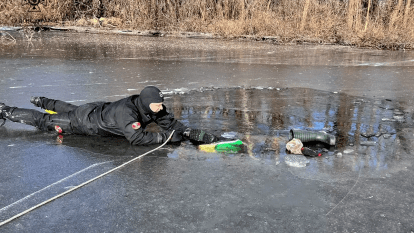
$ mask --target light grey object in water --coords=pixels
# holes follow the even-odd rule
[[[305,167],[310,161],[303,155],[293,154],[289,154],[285,156],[285,161],[287,165],[294,167]]]
[[[221,137],[228,139],[235,139],[237,135],[237,132],[226,132],[222,134]]]
[[[376,142],[374,141],[362,141],[361,140],[360,145],[365,146],[375,146],[376,144]]]

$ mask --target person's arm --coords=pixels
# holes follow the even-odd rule
[[[130,124],[127,124],[124,131],[124,134],[127,139],[131,144],[132,145],[141,145],[160,144],[165,142],[173,132],[172,130],[163,133],[149,132],[143,130],[145,129],[141,128],[136,129],[132,128],[132,125],[137,122],[130,122]],[[180,134],[176,132],[175,131],[172,137],[171,136],[170,142],[178,142],[182,140],[182,134]]]
[[[200,129],[192,129],[175,119],[173,114],[167,112],[165,106],[163,106],[163,110],[158,113],[157,113],[155,122],[162,128],[169,131],[174,130],[185,138],[190,140],[195,141],[198,143],[211,143],[215,142],[219,140],[219,138],[212,134]]]
[[[166,108],[163,104],[163,110],[162,110],[158,113],[154,116],[156,116],[155,123],[161,127],[159,128],[161,128],[167,131],[175,130],[180,133],[182,134],[188,127],[179,121],[175,119],[174,114],[172,113],[167,112]]]
[[[168,137],[169,136],[165,133],[147,132],[140,128],[136,130],[132,128],[132,121],[130,125],[129,123],[125,128],[124,134],[126,138],[131,144],[132,145],[142,145],[159,144],[165,142]],[[130,127],[131,129],[128,128]]]
[[[117,126],[122,132],[126,139],[133,145],[142,145],[159,144],[165,142],[168,137],[166,133],[146,132],[142,127],[134,128],[134,123],[138,123],[140,121],[136,117],[136,113],[132,113],[128,111],[121,111],[118,118],[116,122]]]

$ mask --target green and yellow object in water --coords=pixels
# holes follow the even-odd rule
[[[202,151],[212,153],[216,152],[231,153],[239,153],[243,151],[244,146],[242,141],[240,140],[233,140],[235,141],[230,141],[215,143],[211,144],[199,145],[199,150]]]

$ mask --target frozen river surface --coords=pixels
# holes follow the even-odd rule
[[[21,34],[14,32],[18,44],[0,48],[0,102],[19,107],[34,108],[29,102],[30,96],[45,96],[78,104],[96,101],[113,101],[140,92],[146,85],[156,85],[166,93],[166,105],[175,116],[190,127],[205,129],[218,135],[226,133],[236,134],[247,145],[247,150],[238,154],[207,153],[199,151],[189,142],[167,146],[129,165],[0,227],[1,232],[408,232],[414,231],[414,188],[413,155],[414,131],[413,126],[414,52],[366,50],[335,46],[281,46],[258,42],[183,39],[55,32],[36,33],[31,41],[20,40]],[[133,147],[123,138],[75,136],[41,132],[30,126],[7,122],[0,130],[0,222],[146,152],[157,146]],[[323,130],[336,136],[337,146],[326,148],[322,157],[309,158],[306,167],[291,167],[285,161],[289,129]]]

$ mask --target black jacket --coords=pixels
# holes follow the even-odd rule
[[[76,110],[69,112],[69,116],[74,132],[82,134],[107,136],[114,135],[125,136],[128,141],[133,145],[145,145],[165,142],[169,135],[168,132],[162,133],[148,132],[144,131],[147,125],[154,122],[160,126],[163,130],[170,130],[174,129],[181,132],[185,130],[186,126],[174,119],[173,113],[168,113],[164,105],[162,110],[156,114],[149,114],[145,113],[141,105],[140,101],[138,101],[139,95],[134,95],[114,102],[100,102],[90,103],[79,106]],[[132,128],[132,123],[139,122],[142,126],[138,129]]]

